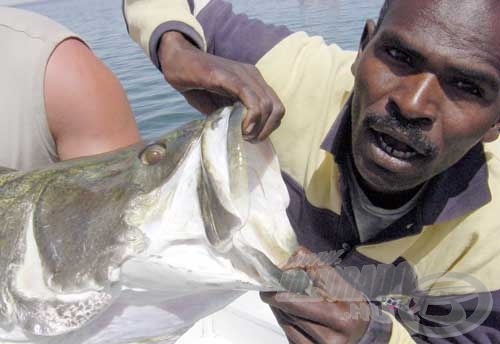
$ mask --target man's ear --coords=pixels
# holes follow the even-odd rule
[[[373,37],[375,33],[376,29],[376,22],[371,19],[370,19],[366,21],[363,32],[361,37],[357,55],[356,59],[351,67],[351,71],[355,76],[355,74],[359,61],[361,55],[364,51],[369,42]]]
[[[495,141],[500,135],[500,119],[496,124],[489,129],[483,137],[482,140],[483,143],[486,143]]]

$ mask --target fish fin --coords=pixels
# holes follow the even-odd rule
[[[275,265],[267,256],[257,249],[245,245],[238,247],[239,251],[247,257],[244,261],[250,261],[254,270],[258,273],[260,281],[267,287],[271,288],[271,291],[286,291],[299,294],[310,295],[312,290],[313,284],[307,273],[303,270],[298,269],[282,270]]]

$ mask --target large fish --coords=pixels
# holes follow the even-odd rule
[[[173,342],[197,320],[225,306],[245,290],[291,290],[300,292],[309,285],[304,272],[292,270],[284,275],[278,266],[285,263],[297,246],[286,212],[289,199],[271,143],[249,144],[242,139],[240,125],[244,109],[237,105],[221,110],[205,119],[189,123],[149,145],[141,144],[106,154],[58,163],[44,169],[25,173],[2,169],[0,175],[0,343],[110,343]]]

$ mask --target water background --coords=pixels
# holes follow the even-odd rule
[[[198,113],[185,103],[184,99],[167,85],[159,71],[155,69],[143,52],[128,36],[122,16],[121,0],[47,0],[18,6],[47,16],[65,25],[83,38],[91,46],[94,51],[119,78],[127,93],[137,120],[142,136],[146,139],[151,139],[192,119],[200,117]],[[302,30],[312,35],[321,35],[329,43],[335,43],[346,49],[356,49],[366,18],[376,18],[383,0],[232,0],[236,12],[243,12],[252,17],[261,19],[267,23],[282,24],[295,31]]]

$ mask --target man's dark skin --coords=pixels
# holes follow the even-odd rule
[[[479,141],[488,142],[498,139],[500,121],[500,0],[394,0],[379,27],[372,21],[367,21],[361,42],[358,56],[352,70],[355,77],[352,106],[352,156],[360,182],[372,202],[381,207],[392,208],[402,205],[418,191],[426,181],[444,171],[460,159]],[[284,106],[254,67],[208,55],[195,48],[180,33],[168,32],[163,37],[158,53],[166,80],[185,95],[189,102],[206,113],[214,108],[205,90],[239,99],[250,109],[242,127],[249,140],[263,140],[277,127],[284,113]],[[350,307],[350,302],[277,302],[275,293],[261,295],[272,308],[291,343],[349,343],[359,341],[369,324],[361,319],[346,320],[344,314]],[[399,148],[406,156],[383,149],[384,142]],[[322,284],[321,276],[310,270],[318,287]]]

